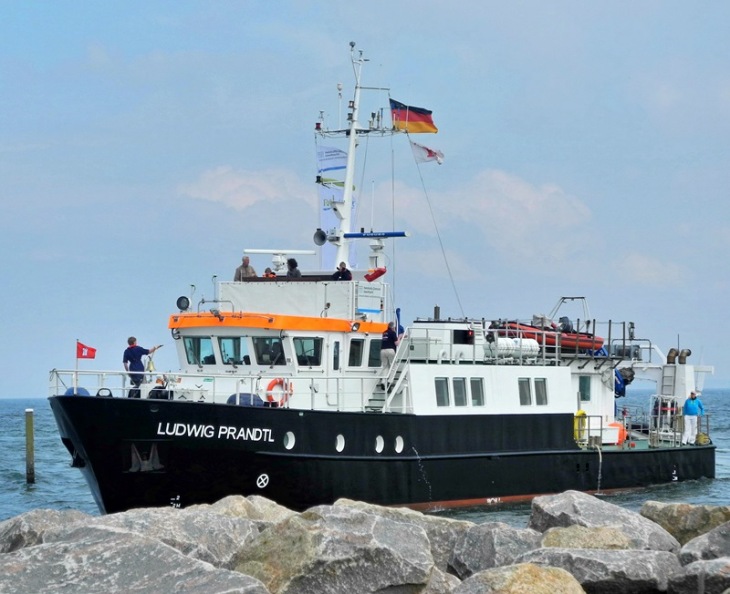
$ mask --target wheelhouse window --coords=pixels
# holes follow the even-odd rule
[[[335,341],[333,347],[333,370],[340,370],[340,341]]]
[[[240,365],[250,365],[251,361],[246,337],[219,337],[219,346],[223,364],[235,366]]]
[[[213,343],[211,337],[184,337],[184,345],[188,364],[195,365],[212,365],[216,364],[215,356],[213,348]]]
[[[319,337],[294,337],[293,342],[298,365],[313,366],[321,366],[322,362],[322,352],[323,338]]]
[[[252,337],[257,364],[262,365],[286,365],[286,361],[282,341],[279,337]]]
[[[581,402],[589,402],[591,399],[591,380],[590,376],[579,376],[579,397]]]
[[[364,350],[364,339],[351,339],[350,342],[348,364],[348,366],[353,367],[360,367],[362,366]]]
[[[530,378],[519,378],[518,381],[519,390],[520,406],[528,406],[532,404],[532,394]]]
[[[536,405],[541,406],[545,406],[548,404],[547,389],[547,382],[546,378],[535,378],[534,381],[535,395],[535,399]]]
[[[479,377],[480,378],[470,378],[471,398],[471,402],[472,406],[484,406],[484,391],[483,378]]]
[[[436,377],[435,380],[436,402],[437,406],[442,407],[446,407],[450,405],[449,389],[449,385],[448,378],[442,377]]]
[[[466,378],[453,378],[453,382],[454,402],[455,406],[462,407],[467,405]]]
[[[382,340],[379,338],[375,339],[371,339],[369,347],[368,364],[369,367],[381,367],[381,360],[380,353],[382,344]]]

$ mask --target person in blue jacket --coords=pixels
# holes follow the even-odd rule
[[[696,392],[692,391],[689,397],[685,402],[683,406],[684,428],[682,439],[682,445],[686,444],[695,445],[695,441],[698,431],[698,416],[704,415],[704,407]]]
[[[144,348],[138,345],[135,337],[128,337],[128,347],[124,350],[123,363],[126,371],[129,372],[130,380],[133,386],[133,390],[130,390],[130,397],[139,397],[139,388],[144,378],[144,373],[133,373],[136,372],[144,372],[145,367],[142,361],[142,357],[153,353],[159,347],[155,346],[149,349]]]

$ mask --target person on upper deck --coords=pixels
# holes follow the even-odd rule
[[[255,269],[250,265],[250,260],[248,256],[244,256],[242,259],[242,265],[237,268],[234,275],[234,281],[243,281],[249,278],[257,276]]]
[[[125,369],[129,374],[131,383],[136,391],[130,390],[129,397],[139,397],[139,387],[143,381],[145,368],[141,357],[154,353],[158,347],[154,346],[149,350],[138,345],[135,337],[132,336],[128,338],[128,347],[124,350],[123,361]]]
[[[301,272],[298,268],[298,264],[295,258],[290,258],[287,260],[287,264],[288,270],[286,276],[289,278],[301,278],[302,276]]]
[[[352,280],[352,274],[350,270],[349,271],[345,262],[340,262],[339,266],[336,272],[332,276],[332,280],[341,280],[348,281]]]
[[[398,336],[395,330],[395,326],[394,322],[390,322],[386,330],[382,335],[381,354],[381,364],[386,373],[392,365],[395,358],[396,349],[398,341]]]
[[[273,272],[270,267],[267,267],[263,275],[264,278],[276,278],[276,273]]]
[[[704,415],[704,406],[697,396],[696,392],[692,391],[689,398],[685,402],[683,406],[684,430],[681,443],[684,445],[688,443],[694,446],[698,430],[698,416]]]

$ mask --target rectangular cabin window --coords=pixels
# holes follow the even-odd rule
[[[460,407],[467,406],[466,378],[453,378],[453,384],[454,402],[455,406]]]
[[[579,396],[581,402],[589,402],[591,399],[591,391],[590,387],[591,383],[591,376],[579,376]]]
[[[350,348],[349,353],[348,366],[353,367],[361,367],[362,365],[364,350],[364,339],[350,339]]]
[[[296,358],[299,365],[308,366],[322,366],[322,352],[323,338],[319,337],[294,337],[293,341]]]
[[[530,378],[519,378],[518,381],[519,390],[520,406],[528,406],[532,404],[532,395]]]
[[[371,339],[370,341],[368,359],[368,367],[381,367],[381,359],[380,355],[382,343],[382,339],[378,338],[376,339]]]
[[[541,406],[545,406],[548,404],[547,393],[547,382],[546,378],[535,378],[534,381],[535,393],[535,397],[536,405]]]
[[[335,340],[333,350],[333,370],[339,370],[340,366],[340,342]]]
[[[196,365],[214,365],[216,363],[212,340],[210,337],[184,337],[184,342],[187,360],[189,364]]]
[[[483,378],[470,378],[471,398],[471,402],[472,406],[484,406],[484,391]]]
[[[474,345],[474,330],[470,329],[456,329],[452,331],[452,336],[453,344],[464,345]]]
[[[235,366],[242,365],[250,365],[251,363],[247,341],[247,337],[219,337],[219,346],[221,353],[223,364]]]
[[[252,337],[257,364],[263,366],[286,365],[286,361],[282,341],[279,337]]]
[[[436,377],[435,380],[436,400],[437,406],[441,407],[445,407],[450,405],[449,389],[449,385],[448,378],[442,377]]]

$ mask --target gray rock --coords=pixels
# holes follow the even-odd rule
[[[512,564],[517,557],[528,550],[539,548],[542,535],[535,530],[515,528],[503,523],[495,522],[491,522],[483,524],[475,525],[462,535],[455,545],[450,565],[460,578],[464,579],[476,573],[486,569]]]
[[[582,526],[575,525],[567,527],[556,527],[548,529],[542,536],[541,547],[596,549],[611,549],[616,550],[633,548],[629,537],[616,527],[604,527],[590,528]]]
[[[39,592],[46,594],[67,594],[71,592],[82,592],[86,594],[107,594],[117,592],[128,594],[158,594],[162,592],[174,592],[183,594],[269,594],[263,584],[254,578],[223,569],[217,569],[211,565],[188,557],[161,542],[113,527],[87,527],[79,525],[67,535],[66,540],[40,544],[0,555],[0,592],[7,594],[25,594]]]
[[[726,522],[730,521],[730,506],[691,505],[684,503],[667,504],[654,501],[647,501],[643,505],[639,513],[644,517],[653,521],[658,524],[678,540],[682,546],[697,537],[708,532]]]
[[[613,527],[623,532],[629,538],[632,548],[676,552],[681,548],[678,541],[660,526],[636,513],[606,502],[587,494],[575,491],[567,491],[562,494],[538,497],[533,500],[530,519],[528,526],[542,533],[553,527],[566,527],[574,525],[589,527]]]
[[[730,589],[730,557],[724,557],[716,559],[697,561],[684,567],[683,571],[673,574],[669,579],[669,593],[674,594],[723,594]]]
[[[347,499],[341,499],[335,502],[336,507],[345,506],[398,522],[413,524],[424,529],[429,540],[435,566],[444,572],[448,571],[449,562],[451,558],[455,543],[462,538],[465,533],[476,525],[470,522],[434,516],[428,516],[416,511],[405,508],[389,508]]]
[[[434,564],[425,530],[415,525],[392,520],[345,506],[317,506],[277,524],[263,532],[251,543],[241,548],[235,566],[236,570],[261,580],[272,592],[285,594],[298,593],[320,594],[350,592],[364,593],[371,592],[413,593],[424,591],[430,581]]]
[[[516,561],[526,563],[533,563],[543,566],[560,567],[573,575],[587,592],[594,594],[632,593],[666,591],[668,576],[682,570],[676,555],[666,551],[541,548],[521,555]]]
[[[552,567],[542,567],[528,563],[491,569],[480,572],[467,579],[452,590],[452,594],[584,594],[585,591],[577,580],[569,573],[563,569]]]
[[[136,509],[100,517],[89,516],[83,524],[87,527],[104,527],[117,528],[158,540],[193,558],[208,562],[217,567],[230,568],[234,555],[246,543],[251,541],[259,535],[259,531],[254,522],[244,519],[227,516],[203,510],[177,509],[169,507]],[[66,541],[69,533],[65,527],[47,531],[43,538],[45,542]]]
[[[76,510],[61,511],[42,509],[27,512],[13,518],[0,522],[0,553],[5,553],[41,543],[46,531],[64,527],[79,521],[94,517]]]
[[[697,537],[687,543],[681,550],[679,554],[679,559],[682,564],[686,565],[699,560],[710,560],[730,556],[730,521],[717,527],[703,535]]]
[[[248,519],[257,522],[259,526],[264,527],[277,523],[297,514],[297,513],[266,498],[254,495],[246,497],[239,495],[232,495],[224,498],[212,504],[204,504],[192,506],[185,509],[201,509],[233,517]]]
[[[462,582],[455,576],[444,572],[435,567],[434,567],[427,583],[423,589],[416,589],[417,594],[442,594],[451,593],[453,589]],[[390,588],[387,592],[393,592],[398,591]]]

